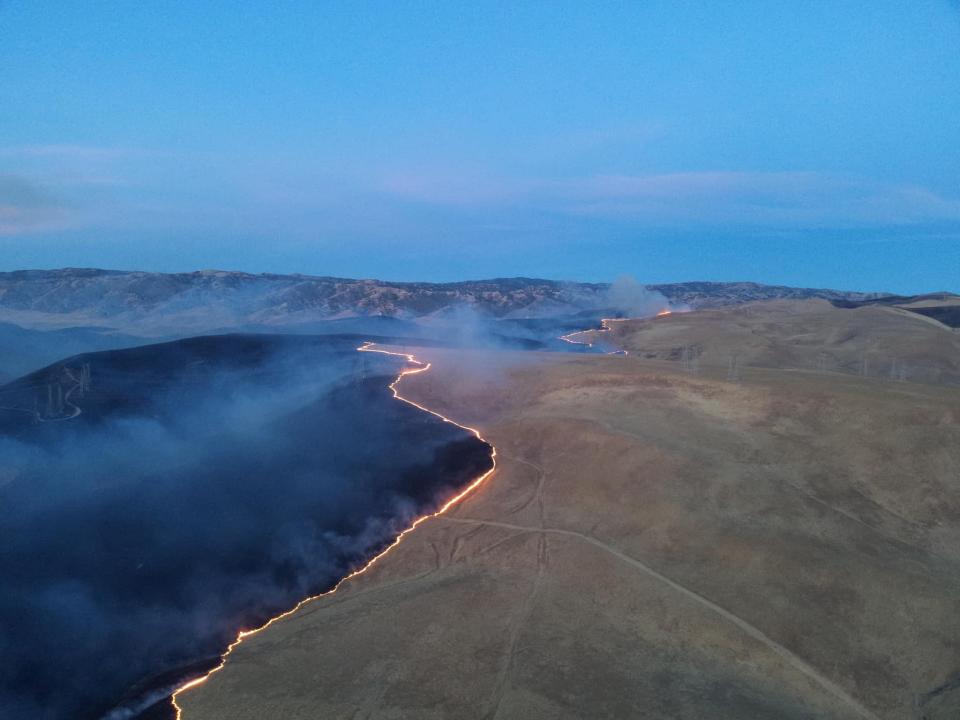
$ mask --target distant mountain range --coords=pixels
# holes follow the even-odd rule
[[[67,268],[58,270],[30,270],[0,273],[0,320],[32,328],[108,327],[139,335],[159,335],[245,326],[284,326],[341,318],[373,316],[413,319],[468,307],[494,319],[568,316],[589,310],[609,310],[629,315],[633,304],[695,307],[716,307],[774,298],[819,298],[848,302],[863,302],[880,296],[873,294],[746,283],[690,282],[648,286],[566,282],[526,278],[507,278],[447,283],[403,282],[296,275],[258,274],[209,270],[176,274]]]
[[[679,310],[717,308],[764,300],[821,298],[845,308],[874,303],[895,304],[949,324],[956,324],[960,298],[945,293],[946,301],[929,296],[906,298],[887,294],[791,287],[745,282],[688,282],[643,286],[626,277],[611,283],[581,283],[519,277],[445,283],[401,282],[302,275],[259,274],[214,270],[181,273],[161,273],[70,268],[53,270],[28,270],[0,273],[0,383],[71,354],[134,346],[145,342],[231,332],[382,335],[475,344],[480,341],[500,346],[547,349],[563,334],[597,325],[601,317],[647,317],[665,309]]]

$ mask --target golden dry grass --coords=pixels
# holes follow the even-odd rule
[[[487,483],[448,515],[424,523],[370,571],[236,647],[223,670],[180,698],[185,720],[356,718],[867,718],[960,718],[960,455],[960,389],[768,368],[744,368],[739,383],[728,382],[723,368],[704,367],[698,375],[679,372],[678,364],[627,357],[502,354],[417,350],[435,363],[432,371],[404,379],[400,392],[465,423],[478,425],[498,450],[499,469]]]

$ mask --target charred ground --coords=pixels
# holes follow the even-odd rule
[[[99,718],[124,697],[129,709],[146,709],[155,690],[162,699],[193,662],[211,663],[237,631],[328,587],[418,514],[490,465],[489,447],[455,427],[392,398],[387,386],[400,365],[392,358],[356,353],[356,337],[234,336],[209,337],[73,357],[0,388],[2,405],[18,409],[0,411],[0,445],[4,457],[0,510],[0,572],[5,580],[0,596],[0,650],[6,662],[0,678],[0,716],[15,718]],[[61,385],[61,401],[71,383],[78,386],[70,402],[82,411],[72,418],[50,403],[51,386]]]

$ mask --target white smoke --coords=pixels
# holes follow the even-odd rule
[[[610,285],[606,295],[606,306],[617,311],[621,316],[633,318],[640,318],[652,316],[664,310],[673,310],[670,301],[659,291],[651,290],[638,282],[630,275],[621,275]]]
[[[136,717],[157,703],[165,699],[170,697],[180,685],[171,685],[164,688],[151,691],[145,695],[128,704],[114,709],[100,719],[102,720],[130,720]]]

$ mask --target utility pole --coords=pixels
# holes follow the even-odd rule
[[[681,353],[681,366],[684,371],[690,374],[698,374],[699,370],[699,349],[693,346],[683,346]]]
[[[729,382],[738,383],[740,380],[740,368],[738,355],[732,354],[729,359],[728,376],[727,378]]]
[[[818,355],[817,360],[817,370],[818,374],[825,374],[827,365],[828,356],[825,351],[821,351]]]

